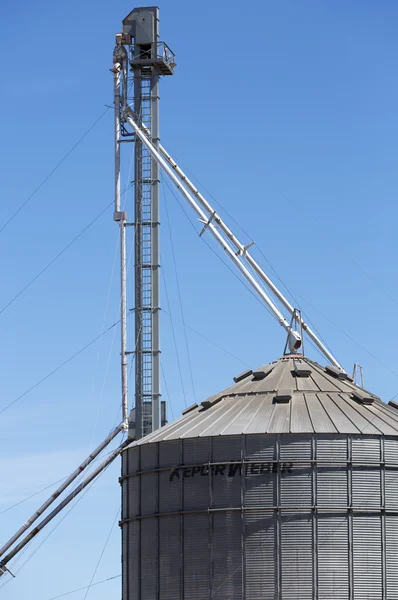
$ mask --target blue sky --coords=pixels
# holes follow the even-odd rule
[[[243,242],[254,240],[323,337],[348,371],[356,361],[364,366],[365,385],[388,401],[398,390],[395,339],[398,286],[396,277],[398,90],[396,72],[398,7],[395,2],[251,1],[185,2],[161,0],[161,36],[177,54],[176,75],[161,82],[161,132],[163,143],[251,235],[242,234]],[[0,58],[3,76],[1,102],[1,227],[112,101],[111,61],[114,39],[122,18],[134,7],[127,2],[5,2],[0,7]],[[254,367],[280,357],[286,340],[280,327],[196,235],[166,185],[162,200],[162,259],[170,307],[163,284],[162,307],[181,319],[167,218],[169,214],[186,323],[237,358],[187,329],[194,384],[192,389],[182,326],[175,321],[185,396],[182,391],[168,313],[162,317],[162,361],[167,386],[170,416],[176,417],[185,406],[231,384],[232,377],[247,365]],[[69,473],[117,421],[120,402],[118,328],[114,329],[0,416],[0,543],[10,536],[45,497],[44,493],[6,512],[1,512]],[[1,353],[0,410],[118,319],[117,232],[110,208],[65,254],[0,315]],[[0,310],[113,199],[113,127],[110,110],[11,223],[0,234],[1,269]],[[5,590],[7,599],[46,600],[89,583],[119,507],[118,464],[114,464],[40,547],[48,532],[34,543],[15,568],[17,572],[31,553],[36,552]],[[120,573],[119,530],[115,526],[95,577],[96,582]],[[87,597],[101,600],[120,596],[118,579],[94,587]],[[324,362],[307,343],[308,356]],[[126,181],[131,157],[123,156]],[[84,600],[85,590],[67,597]],[[127,210],[132,214],[131,196],[127,198]],[[134,281],[130,277],[130,307]],[[271,273],[261,254],[255,254]]]

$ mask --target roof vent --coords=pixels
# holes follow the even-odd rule
[[[276,393],[274,397],[274,402],[277,403],[289,403],[292,398],[293,393],[292,390],[288,389],[281,389],[276,392]]]
[[[182,411],[182,415],[185,415],[193,410],[198,407],[198,404],[196,403],[188,407]]]
[[[211,396],[207,399],[204,401],[200,403],[203,408],[205,410],[211,407],[223,399],[224,396],[222,394],[218,394]]]
[[[268,376],[272,371],[274,367],[272,366],[274,365],[265,365],[261,367],[258,370],[253,372],[253,376],[255,380],[261,380]]]
[[[253,374],[253,373],[252,369],[250,369],[238,375],[233,378],[234,382],[237,383]]]
[[[294,372],[297,377],[308,377],[312,374],[312,370],[309,366],[304,363],[299,363],[295,362],[295,368]]]
[[[388,406],[389,405],[395,409],[398,409],[398,402],[393,401],[395,400],[391,400],[388,402]]]
[[[361,403],[361,404],[368,405],[372,404],[374,402],[375,398],[365,393],[362,393],[358,391],[354,391],[352,394],[353,398],[357,401]]]
[[[345,380],[349,379],[349,378],[346,372],[339,368],[335,366],[329,365],[328,364],[325,368],[326,372],[331,375],[341,380]]]

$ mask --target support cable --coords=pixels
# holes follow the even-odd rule
[[[28,501],[47,490],[64,481],[65,477],[64,477],[52,483],[41,489],[10,506],[0,512],[0,516],[7,512]]]
[[[188,406],[187,401],[186,393],[183,379],[180,359],[176,337],[175,331],[174,324],[171,318],[170,319],[171,327],[177,365],[184,402],[186,407]],[[170,304],[167,286],[164,268],[164,266],[161,270],[165,291],[166,303],[170,311]],[[167,312],[170,314],[168,311],[164,311]]]
[[[354,265],[377,287],[391,299],[397,305],[398,301],[371,276],[366,270],[349,255],[348,256],[345,249],[330,238],[333,244],[344,256],[349,258]],[[188,168],[184,168],[192,177],[225,213],[239,228],[248,239],[253,239],[248,233],[226,208],[211,193],[197,177]],[[296,304],[297,308],[300,308],[298,301],[267,258],[261,248],[256,244],[257,249],[288,293]],[[303,211],[285,194],[280,189],[279,191],[280,195],[297,211],[307,223],[309,218],[317,229],[319,225],[312,217],[310,217]],[[318,336],[325,345],[327,345],[308,317],[308,314],[306,314],[307,319]]]
[[[317,312],[355,344],[364,351],[372,358],[398,378],[398,373],[397,373],[354,338],[320,311],[301,296],[302,299],[309,307]],[[260,300],[246,284],[237,274],[207,242],[204,238],[204,241],[209,248],[218,258],[244,286],[251,295],[263,306],[264,306]],[[192,222],[177,196],[167,180],[165,180],[170,190],[195,232],[197,233],[195,226]],[[313,348],[322,356],[324,355],[317,346],[313,343],[311,339],[307,340]],[[290,294],[295,302],[298,302],[294,298],[290,291]],[[321,340],[322,339],[318,332],[317,333]],[[310,324],[311,324],[311,320],[307,319]],[[398,392],[394,397],[398,396]],[[271,312],[267,311],[273,316]]]
[[[102,391],[96,403],[96,410],[91,441],[94,439],[95,434],[99,419],[100,411],[103,395],[110,359],[111,352],[113,348],[114,339],[116,330],[114,328],[108,354],[108,358],[103,380]],[[113,279],[115,270],[119,241],[119,237],[117,237],[115,248],[113,261],[109,283],[103,318],[102,321],[102,329],[104,329],[107,316]],[[96,384],[98,367],[101,351],[103,338],[101,337],[97,352],[95,363],[94,370],[89,398],[90,402],[93,400]]]
[[[196,396],[193,375],[191,359],[186,329],[185,324],[185,320],[183,308],[181,291],[180,286],[178,274],[174,245],[167,202],[164,185],[163,187],[163,193],[165,202],[164,202],[167,221],[170,240],[174,270],[176,280],[176,284],[179,301],[180,310],[183,326],[185,345],[192,389],[194,402],[196,402]]]
[[[237,279],[245,288],[259,303],[263,308],[264,306],[273,319],[276,316],[269,310],[267,306],[263,304],[259,298],[247,284],[244,280],[240,278],[236,272],[232,269],[230,265],[223,260],[223,259],[207,241],[206,239],[202,238],[206,245],[211,251]],[[178,197],[169,183],[165,178],[165,182],[180,208],[184,214],[196,234],[198,233],[196,228],[186,211],[184,207],[179,200]],[[324,355],[318,347],[312,342],[311,338],[307,338],[309,343],[323,358]],[[317,330],[313,327],[319,338],[323,341]],[[287,290],[298,305],[297,301],[285,286]],[[308,322],[312,325],[311,321],[307,318]],[[278,277],[282,283],[282,280]],[[213,343],[211,340],[207,340]],[[239,360],[237,357],[233,357]],[[245,364],[243,361],[239,361]]]
[[[227,350],[217,343],[198,331],[186,323],[185,322],[185,327],[186,327],[205,340],[216,347],[230,356],[245,366],[250,367],[247,363],[236,356]],[[178,321],[182,323],[179,319],[163,308],[163,312],[169,315],[172,320]]]
[[[115,340],[116,329],[114,329],[113,332],[108,354],[107,361],[104,373],[101,390],[97,404],[98,405],[97,414],[96,420],[98,421],[99,412],[99,408],[104,394],[107,377],[108,375],[112,352]],[[128,270],[130,265],[134,244],[132,244],[127,258],[126,268],[128,272]],[[118,242],[115,250],[114,263],[113,267],[115,267],[115,264],[117,256]],[[120,407],[123,414],[123,398],[121,404],[118,410],[118,415]],[[121,196],[128,190],[130,186],[128,184]],[[121,210],[124,210],[124,205],[126,201],[124,199],[124,203]],[[130,178],[131,164],[130,162],[129,176]],[[137,348],[137,341],[135,345],[134,352]],[[127,313],[126,317],[127,319],[131,313]],[[128,373],[127,382],[130,378],[130,375]],[[105,321],[105,315],[104,313],[104,323]],[[133,360],[135,355],[133,354]],[[131,361],[131,365],[134,363]],[[110,293],[110,286],[109,291]],[[109,300],[109,294],[108,297]]]
[[[345,259],[347,258],[381,291],[393,302],[398,306],[398,300],[393,296],[366,271],[352,256],[348,254],[346,249],[336,242],[326,230],[326,234],[330,239],[333,244],[343,255]],[[310,216],[300,209],[287,195],[283,193],[279,190],[281,196],[287,200],[296,211],[302,216],[307,224],[310,220],[317,230],[320,228],[319,223]],[[325,233],[324,227],[322,229],[323,233]]]
[[[326,320],[351,341],[354,343],[365,352],[372,358],[386,369],[395,376],[398,377],[398,373],[395,371],[376,356],[365,347],[342,328],[333,321],[322,312],[314,306],[301,296],[302,300],[309,306],[318,313]]]
[[[80,465],[72,473],[55,491],[36,511],[22,526],[0,549],[0,559],[13,545],[31,526],[55,501],[70,485],[93,461],[123,429],[123,423],[112,430],[110,433]],[[110,460],[109,456],[103,464]],[[97,469],[101,469],[100,465]]]
[[[114,200],[104,207],[104,209],[99,213],[62,249],[54,258],[50,260],[44,268],[37,273],[35,277],[28,282],[9,302],[0,309],[0,315],[15,301],[43,274],[83,235],[94,223],[98,221],[101,216],[114,204]],[[128,185],[122,193],[123,196],[129,188]]]
[[[40,543],[33,551],[23,563],[16,571],[16,574],[19,574],[23,569],[30,561],[36,554],[49,538],[62,523],[69,515],[91,489],[105,471],[106,469],[103,470],[97,478],[92,481],[90,485],[88,485],[84,491],[76,501],[66,512],[63,516],[55,525]],[[27,544],[18,557],[17,560],[12,563],[12,567],[13,569],[20,556],[24,554],[26,550],[31,546],[32,540]],[[12,581],[12,579],[6,579],[0,587],[3,587]]]
[[[177,366],[179,374],[180,383],[184,400],[185,406],[186,407],[188,406],[182,371],[181,364],[176,337],[175,329],[174,327],[174,323],[170,317],[171,328],[172,332],[173,342],[175,351]],[[165,289],[166,303],[170,310],[170,305],[165,274],[163,267],[161,271],[162,273],[162,277]],[[163,311],[165,312],[170,315],[169,311]]]
[[[162,167],[204,224],[202,231],[208,230],[223,249],[241,273],[248,281],[264,303],[269,307],[289,336],[300,340],[299,335],[293,330],[291,325],[266,291],[264,285],[270,290],[284,307],[307,334],[318,346],[330,362],[338,368],[344,371],[341,365],[303,320],[300,313],[296,312],[292,306],[247,250],[252,244],[244,246],[222,220],[216,212],[174,161],[160,144],[159,151],[148,138],[147,134],[138,126],[133,117],[133,111],[127,106],[127,121],[140,139],[146,146],[151,154]],[[261,280],[261,284],[257,281],[256,276]]]
[[[264,308],[268,311],[272,318],[277,320],[274,314],[269,310],[267,306],[262,303],[260,299],[246,283],[243,279],[240,278],[236,271],[232,269],[230,265],[225,261],[207,241],[204,237],[201,238],[210,251],[211,251],[232,274],[255,299],[259,303],[262,308]],[[166,184],[174,197],[181,210],[184,214],[194,231],[196,235],[198,235],[198,231],[189,216],[181,202],[179,201],[178,197],[170,185],[166,178],[165,180]]]
[[[67,479],[67,476],[60,479],[55,481],[41,489],[28,496],[8,507],[0,512],[0,516],[9,511],[21,505],[51,488]],[[92,464],[94,464],[99,460],[103,458],[103,456],[107,456],[111,453],[109,452],[101,457],[99,456],[92,461]],[[118,425],[116,423],[112,429],[111,429],[109,433]]]
[[[84,586],[61,594],[50,598],[47,600],[58,600],[72,594],[77,593],[77,592],[86,590],[88,586]],[[99,581],[91,584],[91,587],[97,586],[107,582],[113,580],[121,578],[121,574],[119,574]]]
[[[35,540],[30,540],[18,555],[12,560],[11,564],[11,568],[13,572],[16,570],[15,575],[19,573],[40,549],[44,545],[47,540],[61,524],[80,501],[91,488],[93,484],[93,482],[85,491],[80,497],[77,501],[65,514],[56,524],[22,564],[19,568],[15,569],[17,565],[32,545]],[[80,482],[84,476],[84,472],[76,479],[76,483]],[[0,586],[3,587],[8,584],[11,580],[6,579]],[[94,460],[92,464],[93,464],[97,461]]]
[[[65,514],[62,519],[58,522],[48,534],[34,550],[16,571],[15,575],[19,573],[38,551],[52,534],[65,519],[73,509],[87,493],[94,483],[94,481],[84,492],[77,501]],[[32,545],[34,541],[32,538],[26,545],[11,562],[11,566],[13,574],[18,564]],[[85,475],[83,471],[76,479],[76,483],[80,483]],[[10,583],[11,579],[7,579],[0,585],[0,589],[9,583]],[[91,466],[100,459],[103,460],[104,456],[98,456],[97,458],[92,461]],[[109,456],[110,452],[105,455],[105,456]],[[66,479],[65,477],[62,481]]]
[[[163,378],[164,388],[165,386],[166,395],[168,399],[168,403],[170,406],[170,408],[172,416],[173,422],[175,419],[174,414],[173,407],[170,394],[169,392],[167,383],[163,367],[163,365],[161,362],[161,373]]]
[[[65,161],[94,128],[109,110],[109,107],[108,106],[86,131],[71,148],[55,166],[30,195],[11,216],[0,229],[0,235],[6,228],[15,218],[35,195],[45,184],[57,170]]]
[[[13,558],[50,522],[79,494],[101,474],[122,451],[130,441],[126,440],[108,456],[108,458],[102,463],[91,473],[66,497],[33,529],[15,546],[11,549],[5,557],[0,560],[0,576],[7,572],[7,563]],[[1,556],[4,552],[4,548],[10,548],[10,541],[0,551]],[[13,538],[14,541],[23,534],[18,532]],[[118,434],[122,428],[119,428]],[[22,527],[20,531],[22,532]]]
[[[94,436],[99,419],[100,409],[102,401],[110,363],[111,355],[114,343],[116,330],[114,330],[111,341],[108,354],[107,362],[103,378],[101,393],[97,403],[97,407],[93,430],[92,439]],[[109,303],[113,279],[116,265],[117,253],[120,241],[120,234],[119,234],[116,242],[112,267],[104,313],[102,325],[102,330],[105,326],[105,322],[108,310]],[[121,209],[125,211],[126,197],[126,193],[130,188],[130,177],[133,161],[133,153],[130,160],[127,180],[127,184],[120,194],[120,200],[122,205]],[[95,386],[99,359],[103,338],[101,338],[96,358],[96,364],[94,370],[94,374],[92,382],[91,396],[93,398]],[[110,205],[114,204],[113,200]],[[122,401],[122,407],[123,405],[123,399]]]
[[[84,600],[86,600],[91,588],[92,588],[94,579],[106,549],[115,526],[118,517],[120,513],[120,507],[118,507],[116,514],[103,547],[96,565],[94,570],[89,584],[86,591],[84,598]]]
[[[56,256],[42,269],[38,272],[36,276],[27,283],[11,300],[0,309],[0,315],[5,312],[7,308],[11,305],[44,273],[76,242],[105,212],[113,205],[113,201],[106,205],[104,209],[77,234]]]
[[[100,334],[94,338],[89,342],[50,372],[26,390],[11,402],[4,407],[0,411],[0,415],[3,413],[32,391],[74,359],[97,341],[104,335],[115,327],[120,323],[120,319],[114,323]]]

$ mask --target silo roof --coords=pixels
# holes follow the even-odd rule
[[[289,355],[253,371],[249,370],[235,377],[234,385],[212,396],[200,404],[185,410],[181,418],[132,444],[137,445],[186,438],[224,435],[296,433],[391,435],[398,436],[398,409],[384,403],[378,397],[359,387],[344,373],[333,367],[323,367],[303,356]]]

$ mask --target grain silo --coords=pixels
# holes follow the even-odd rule
[[[398,552],[398,411],[356,385],[346,374],[333,367],[324,368],[304,357],[290,355],[237,377],[233,386],[186,410],[179,420],[132,444],[124,451],[122,485],[123,578],[124,598],[128,600],[207,599],[357,600],[398,598],[398,573],[396,567]]]

